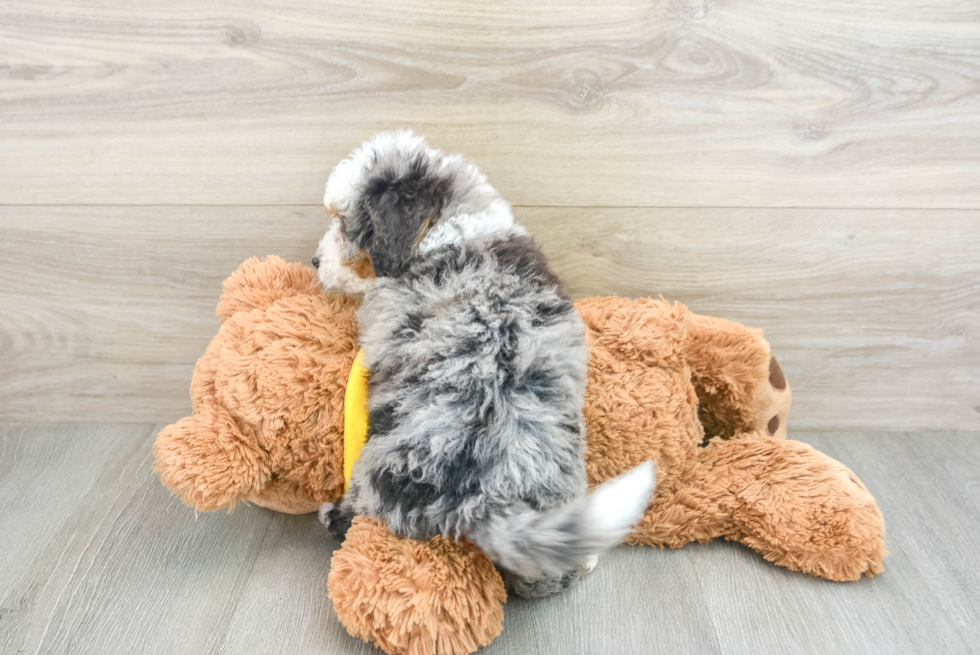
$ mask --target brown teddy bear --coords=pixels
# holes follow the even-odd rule
[[[575,304],[585,323],[590,352],[585,411],[589,484],[595,485],[652,458],[657,464],[657,489],[651,505],[626,542],[672,548],[721,537],[742,542],[776,564],[833,580],[853,580],[883,571],[884,521],[871,494],[847,467],[803,443],[785,440],[791,390],[760,332],[729,321],[694,314],[681,305],[658,300],[606,297],[581,299]],[[203,511],[232,507],[240,500],[294,514],[311,512],[340,496],[343,488],[344,394],[357,347],[356,299],[320,292],[313,270],[271,256],[265,260],[249,259],[226,281],[217,312],[223,324],[197,365],[192,383],[193,414],[160,431],[154,449],[161,478],[186,504]],[[341,549],[334,554],[328,585],[337,614],[349,632],[393,653],[469,653],[490,642],[501,631],[504,584],[491,562],[471,543],[438,537],[422,542],[395,538],[378,521],[356,518]]]

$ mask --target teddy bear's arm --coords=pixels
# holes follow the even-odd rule
[[[752,329],[735,322],[688,312],[684,319],[687,327],[687,342],[686,355],[699,402],[698,415],[708,437],[732,438],[737,434],[786,438],[787,420],[793,392],[760,330]]]
[[[853,472],[839,462],[801,442],[761,438],[755,439],[714,440],[699,453],[704,495],[713,499],[713,509],[721,508],[727,516],[720,535],[744,543],[762,554],[767,560],[791,569],[838,581],[870,577],[883,571],[882,559],[886,554],[884,521],[874,499]]]
[[[659,489],[654,503],[627,539],[628,544],[679,547],[693,541],[706,542],[719,537],[737,540],[759,552],[768,561],[795,570],[836,581],[853,580],[883,572],[882,559],[886,554],[884,521],[873,497],[849,468],[802,442],[761,437],[752,439],[737,434],[733,440],[714,439],[698,451],[695,459],[668,486]]]
[[[164,484],[186,504],[200,511],[209,511],[234,507],[235,503],[259,492],[271,477],[271,468],[267,454],[252,441],[243,436],[232,418],[222,408],[209,408],[198,411],[161,430],[154,444],[156,467]]]

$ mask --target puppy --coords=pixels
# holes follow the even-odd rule
[[[582,569],[594,567],[596,555],[625,536],[647,507],[654,484],[654,467],[648,462],[586,494],[582,406],[586,380],[587,352],[582,322],[533,239],[514,221],[510,208],[473,165],[428,146],[410,132],[384,133],[365,143],[331,172],[324,203],[334,218],[313,259],[324,288],[366,293],[357,319],[369,377],[369,439],[354,467],[348,491],[338,503],[321,507],[321,520],[342,540],[355,514],[382,519],[394,534],[421,540],[439,534],[471,538],[495,561],[516,593],[536,597],[568,587]]]

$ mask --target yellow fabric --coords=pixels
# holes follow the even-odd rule
[[[367,439],[368,427],[368,412],[367,408],[368,390],[368,371],[363,364],[363,350],[359,350],[353,361],[345,394],[344,427],[344,476],[345,480],[344,491],[348,489],[354,463],[358,457]]]

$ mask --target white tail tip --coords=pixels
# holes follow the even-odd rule
[[[602,484],[589,496],[588,511],[590,524],[597,530],[619,539],[624,538],[646,511],[655,487],[656,477],[655,468],[652,461],[646,461],[627,472]]]

